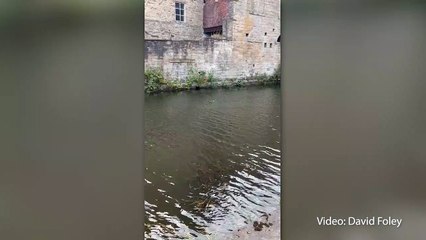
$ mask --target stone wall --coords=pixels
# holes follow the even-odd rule
[[[203,38],[203,0],[181,0],[177,1],[173,0],[145,0],[145,39],[150,40],[156,39],[167,40],[199,40]],[[180,2],[185,4],[185,22],[177,22],[175,16],[175,2]]]
[[[280,0],[244,0],[242,1],[232,1],[232,11],[231,16],[232,22],[228,25],[232,32],[229,37],[234,43],[233,55],[235,64],[237,64],[242,68],[249,69],[250,72],[271,74],[274,70],[274,66],[280,62],[280,43],[276,41],[280,35]]]
[[[259,47],[259,45],[249,44],[249,48],[244,50],[248,52],[242,55],[243,49],[234,41],[211,39],[205,39],[200,41],[192,41],[186,40],[178,41],[156,40],[145,40],[145,68],[159,68],[164,72],[167,79],[178,79],[182,81],[186,78],[189,70],[194,68],[200,71],[212,72],[216,78],[221,80],[234,79],[254,79],[256,74],[265,74],[272,75],[279,64],[279,48],[260,48],[263,50],[254,49]],[[259,54],[267,54],[269,51],[271,57],[263,57]],[[256,52],[257,54],[249,55]]]
[[[169,79],[185,79],[190,68],[195,68],[201,71],[212,72],[218,78],[223,80],[230,79],[253,79],[258,74],[263,74],[272,75],[280,62],[280,43],[276,41],[280,35],[280,0],[240,0],[236,1],[230,1],[228,18],[224,20],[224,39],[219,40],[205,37],[183,39],[170,41],[166,40],[145,40],[145,68],[155,67],[161,68]],[[202,29],[202,15],[200,15],[200,26]],[[164,29],[169,29],[167,24]]]
[[[232,21],[232,40],[241,42],[256,43],[276,43],[280,33],[280,0],[245,0],[243,1],[232,1],[232,11],[231,15]]]
[[[187,75],[188,71],[192,68],[202,71],[211,72],[216,76],[222,79],[234,78],[238,75],[238,68],[232,68],[232,55],[233,43],[229,41],[212,39],[205,39],[200,41],[196,41],[182,40],[183,41],[151,40],[145,41],[145,68],[160,68],[165,74],[166,78],[171,79],[178,79],[184,81]]]

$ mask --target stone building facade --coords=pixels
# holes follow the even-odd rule
[[[280,63],[280,0],[145,0],[145,68],[161,68],[168,78],[184,80],[190,68],[208,72],[212,72],[219,80],[236,79],[245,79],[249,80],[260,74],[272,75]]]

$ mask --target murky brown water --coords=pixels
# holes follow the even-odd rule
[[[281,96],[279,87],[251,87],[231,90],[210,90],[146,96],[145,103],[145,237],[153,239],[184,239],[191,238],[204,239],[208,236],[218,239],[224,239],[235,231],[265,213],[278,212],[280,199],[280,112]]]

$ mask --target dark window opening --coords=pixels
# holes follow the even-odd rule
[[[280,42],[280,35],[277,40],[277,42]]]
[[[275,30],[276,29],[273,29],[273,33]]]
[[[218,31],[214,32],[205,32],[206,35],[212,37],[210,36],[218,35],[222,35],[222,31]]]
[[[271,43],[270,43],[270,47],[271,49],[273,44]]]
[[[176,2],[175,5],[176,21],[182,21],[183,23],[184,19],[184,4],[182,3]]]
[[[267,36],[267,32],[266,31],[264,35]]]
[[[246,33],[246,37],[250,36],[248,35],[250,34]]]
[[[266,48],[267,47],[267,43],[264,43],[264,47]]]
[[[253,64],[253,67],[255,67],[255,64]]]
[[[222,35],[223,33],[222,26],[218,26],[216,27],[206,28],[205,27],[204,32],[207,36]]]

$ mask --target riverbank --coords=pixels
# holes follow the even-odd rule
[[[279,68],[271,75],[262,74],[260,75],[255,75],[251,77],[236,79],[220,79],[216,77],[211,73],[207,73],[202,71],[198,71],[194,69],[190,70],[186,79],[184,80],[171,80],[165,78],[162,71],[158,69],[149,69],[145,71],[145,85],[144,89],[146,94],[151,94],[163,92],[175,92],[193,90],[203,89],[226,88],[260,85],[276,85],[280,84],[280,70]]]
[[[281,81],[268,81],[262,82],[252,81],[248,81],[246,82],[241,83],[223,82],[225,83],[212,84],[198,85],[189,87],[185,86],[173,87],[175,86],[168,86],[166,85],[155,91],[149,92],[144,92],[147,94],[152,95],[160,93],[189,91],[205,89],[222,89],[237,88],[255,86],[270,86],[279,85]]]

